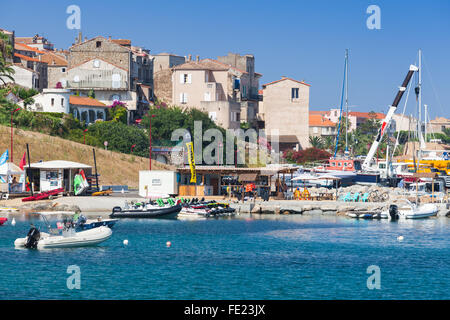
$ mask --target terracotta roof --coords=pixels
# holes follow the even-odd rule
[[[349,112],[349,115],[361,118],[372,118],[372,115],[376,116],[373,118],[383,120],[385,117],[386,116],[382,113],[378,113],[362,112]]]
[[[67,66],[68,64],[67,60],[63,57],[62,56],[46,50],[42,56],[41,57],[41,61],[48,63],[49,66],[53,66],[51,65],[58,66]]]
[[[337,124],[327,119],[320,114],[311,114],[310,112],[309,117],[309,126],[324,127],[335,127],[336,125]]]
[[[69,103],[73,105],[91,106],[98,107],[107,107],[105,104],[95,99],[88,97],[75,96],[71,95],[69,99]]]
[[[37,53],[44,54],[44,52],[38,49],[27,45],[23,43],[17,42],[15,42],[14,47],[15,50],[30,51],[36,52]]]
[[[111,39],[112,42],[123,46],[124,45],[131,45],[131,40],[127,39]]]
[[[15,56],[22,59],[28,61],[39,62],[46,63],[42,61],[41,61],[38,59],[23,55],[18,53],[14,53],[14,57]]]
[[[306,83],[302,81],[300,81],[287,77],[283,77],[279,80],[273,81],[262,85],[263,88],[268,85],[274,84],[285,80],[290,80],[307,86],[311,86],[311,85]]]

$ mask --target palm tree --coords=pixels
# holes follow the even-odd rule
[[[8,82],[4,79],[6,78],[9,79],[13,82],[15,81],[12,75],[15,73],[14,69],[8,64],[5,61],[1,55],[1,52],[0,54],[0,80],[4,85]]]
[[[323,142],[321,138],[317,136],[310,136],[309,139],[310,144],[313,148],[322,149],[323,149]]]

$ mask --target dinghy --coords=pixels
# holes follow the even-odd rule
[[[176,219],[177,215],[181,211],[182,207],[179,200],[175,203],[173,199],[168,199],[168,203],[164,203],[162,199],[159,199],[155,202],[152,201],[147,203],[143,202],[135,203],[131,203],[131,207],[126,201],[124,207],[114,207],[111,214],[110,213],[110,218],[149,218],[172,219]]]
[[[436,216],[438,212],[438,207],[434,204],[430,203],[418,205],[411,202],[405,199],[406,203],[405,205],[399,206],[395,204],[390,204],[389,209],[382,212],[381,215],[382,218],[387,218],[391,220],[408,219],[421,219]]]
[[[80,232],[75,232],[75,229],[71,227],[67,227],[63,230],[62,235],[54,235],[47,233],[41,232],[36,228],[33,225],[25,238],[19,238],[15,240],[14,244],[16,248],[42,249],[65,248],[92,246],[97,245],[111,238],[112,232],[110,228],[103,226]]]
[[[0,217],[0,226],[4,224],[8,219],[4,217]]]

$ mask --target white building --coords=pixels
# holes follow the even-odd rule
[[[41,112],[69,113],[69,103],[70,97],[72,93],[71,90],[65,89],[58,89],[55,88],[51,89],[44,89],[43,92],[37,95],[33,96],[34,103],[27,107],[30,111]],[[19,106],[23,107],[23,102],[19,102]]]

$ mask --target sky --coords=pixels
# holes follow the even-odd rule
[[[369,1],[355,0],[327,1],[281,0],[277,1],[251,0],[206,1],[202,0],[181,1],[177,0],[165,1],[116,1],[90,0],[28,1],[17,0],[2,3],[0,14],[0,28],[16,31],[16,36],[44,35],[58,48],[69,48],[80,30],[71,30],[66,27],[66,21],[70,15],[65,12],[69,5],[78,5],[81,11],[81,32],[89,39],[99,35],[130,39],[133,45],[143,46],[153,53],[168,52],[184,56],[190,54],[204,58],[214,58],[228,53],[253,54],[255,58],[256,71],[263,74],[259,85],[287,76],[310,84],[310,110],[326,110],[332,107],[339,107],[343,78],[345,49],[349,49],[349,99],[350,111],[367,111],[386,112],[393,100],[411,64],[417,64],[419,47],[423,52],[423,64],[422,81],[423,103],[428,105],[430,118],[438,116],[450,117],[450,0],[419,1],[415,0],[375,0]],[[371,4],[380,7],[380,29],[369,29],[366,22],[373,15],[366,10]],[[415,98],[411,92],[405,114],[417,115]],[[403,111],[406,94],[399,105],[398,114]]]

